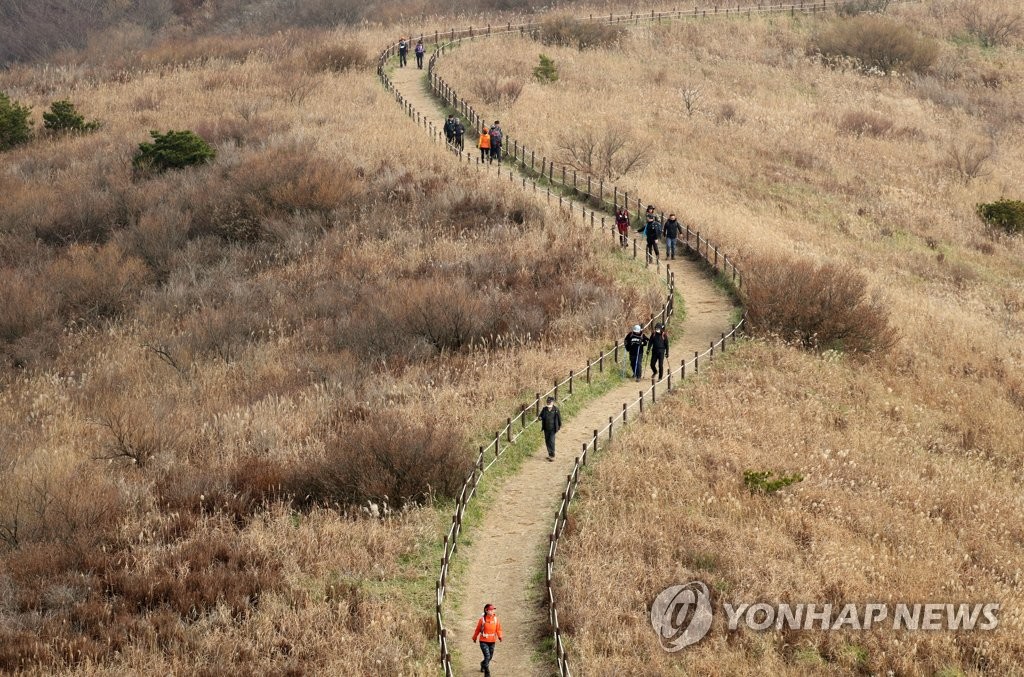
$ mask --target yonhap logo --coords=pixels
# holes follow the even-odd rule
[[[708,587],[701,581],[692,581],[683,585],[674,585],[662,591],[653,602],[651,609],[651,623],[658,635],[662,648],[668,652],[676,652],[701,640],[711,628],[713,617],[711,598]]]
[[[954,603],[775,603],[734,603],[719,599],[724,615],[724,629],[728,634],[746,629],[757,632],[785,630],[858,631],[875,629],[897,631],[974,631],[989,632],[998,629],[1001,604],[996,602]],[[699,580],[680,585],[674,585],[665,589],[655,598],[650,610],[651,624],[658,635],[661,646],[667,652],[675,652],[698,642],[707,635],[711,627],[714,613],[708,586]]]

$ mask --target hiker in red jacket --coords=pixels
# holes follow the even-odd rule
[[[628,240],[629,224],[630,224],[628,211],[625,207],[621,207],[616,212],[615,218],[617,230],[619,234],[620,244],[625,249],[628,245]]]
[[[472,639],[476,643],[478,639],[483,656],[480,666],[480,671],[484,673],[485,677],[490,677],[489,665],[492,658],[496,641],[503,641],[501,624],[496,615],[495,605],[487,603],[484,608],[484,614],[479,618]]]

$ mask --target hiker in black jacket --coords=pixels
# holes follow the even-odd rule
[[[661,233],[661,225],[655,218],[654,214],[648,214],[646,218],[646,223],[644,229],[647,242],[647,259],[649,263],[660,258],[660,253],[658,247],[658,243]]]
[[[642,370],[644,348],[648,342],[648,337],[642,333],[642,329],[640,325],[635,325],[632,332],[626,335],[624,342],[624,346],[627,352],[632,372],[635,379],[639,382],[642,376],[643,368]]]
[[[541,422],[541,427],[544,433],[548,461],[554,461],[555,455],[555,435],[560,430],[561,424],[560,412],[553,397],[548,397],[546,401],[546,406],[542,409],[539,417]]]
[[[463,123],[457,118],[455,118],[454,123],[455,146],[461,151],[464,150],[464,137],[465,129]]]
[[[449,115],[446,119],[443,128],[446,140],[449,145],[453,143],[455,136],[455,126],[454,115]]]
[[[664,362],[669,356],[669,341],[663,325],[659,323],[649,340],[651,359],[652,376],[656,376],[659,381],[663,379],[663,374]]]
[[[664,225],[663,229],[666,240],[666,255],[667,259],[675,260],[676,246],[676,242],[681,230],[681,225],[676,219],[675,214],[670,214]]]

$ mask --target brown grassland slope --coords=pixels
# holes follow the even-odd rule
[[[37,130],[50,101],[67,98],[104,126],[92,134],[37,138],[3,154],[0,170],[0,605],[0,672],[141,674],[430,674],[435,670],[431,597],[446,503],[471,465],[473,439],[509,413],[523,393],[591,356],[633,316],[651,311],[661,300],[657,279],[623,281],[618,255],[533,199],[458,164],[418,131],[378,85],[367,56],[386,41],[385,31],[308,31],[259,38],[230,37],[162,42],[141,50],[99,52],[76,65],[20,65],[0,73],[0,90],[32,108]],[[192,129],[214,145],[218,157],[210,165],[149,177],[132,177],[131,155],[150,130]]]
[[[481,42],[442,61],[441,74],[478,105],[487,95],[486,64],[507,63],[503,90],[519,93],[490,106],[508,132],[567,162],[591,138],[617,137],[645,158],[617,182],[681,217],[741,258],[750,280],[781,279],[811,263],[845,266],[864,277],[877,306],[886,309],[899,337],[890,350],[859,357],[845,353],[842,340],[805,353],[783,340],[753,340],[621,437],[594,468],[559,558],[560,619],[571,635],[570,659],[578,674],[802,674],[862,672],[877,674],[1010,674],[1024,670],[1022,444],[1024,437],[1024,260],[1021,241],[989,230],[973,213],[977,202],[1024,197],[1024,64],[1019,32],[983,46],[974,12],[1021,12],[1014,3],[940,2],[890,6],[887,19],[923,42],[922,62],[887,75],[847,59],[819,57],[814,47],[851,28],[850,19],[783,17],[675,23],[631,29],[612,48],[580,50],[516,38]],[[663,587],[702,578],[726,601],[857,602],[1001,602],[1000,627],[993,633],[781,632],[726,634],[719,620],[704,643],[673,655],[662,651],[646,617],[650,604]],[[743,484],[746,470],[804,474],[804,481],[772,496],[752,496]],[[560,78],[544,85],[530,77],[541,52],[554,59]],[[796,284],[778,289],[794,307],[805,303]]]

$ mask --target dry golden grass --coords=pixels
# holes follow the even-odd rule
[[[983,49],[969,34],[960,2],[895,5],[890,14],[941,45],[931,74],[885,78],[821,65],[805,55],[809,38],[827,19],[776,17],[641,27],[630,32],[619,49],[578,52],[511,38],[462,47],[441,63],[441,74],[461,93],[469,93],[473,70],[500,57],[525,85],[518,100],[495,111],[507,133],[554,157],[565,130],[596,125],[621,127],[647,143],[651,160],[618,183],[697,228],[749,265],[756,255],[792,254],[809,265],[838,264],[858,270],[902,339],[889,354],[864,364],[830,352],[821,359],[773,344],[753,343],[707,382],[701,382],[624,436],[598,465],[560,557],[561,621],[571,630],[573,663],[580,674],[801,674],[854,672],[928,674],[947,669],[1010,675],[1024,666],[1021,619],[1019,467],[1024,429],[1021,240],[992,236],[972,212],[977,202],[1024,195],[1024,88],[1021,52],[1012,48]],[[995,634],[744,634],[727,640],[720,628],[699,647],[673,655],[663,654],[646,618],[651,602],[662,587],[702,577],[732,599],[782,601],[1000,601],[1002,625]],[[742,484],[743,470],[803,473],[805,481],[775,497],[752,498]],[[529,77],[540,51],[555,59],[559,82],[541,85]]]
[[[523,393],[581,363],[635,315],[644,316],[661,301],[656,279],[647,290],[616,279],[620,267],[613,246],[593,248],[589,231],[509,187],[461,166],[417,131],[366,70],[323,70],[322,49],[351,42],[348,32],[278,35],[255,46],[247,39],[218,39],[208,60],[182,45],[118,54],[86,68],[17,67],[0,75],[0,88],[41,112],[52,98],[69,98],[104,128],[88,136],[38,140],[5,155],[0,212],[0,541],[0,670],[48,674],[209,673],[429,674],[434,671],[432,606],[435,548],[447,516],[441,505],[471,462],[473,438],[513,411]],[[219,158],[206,167],[133,181],[129,159],[150,129],[196,129],[216,145]],[[356,45],[383,44],[391,31],[360,33]]]

